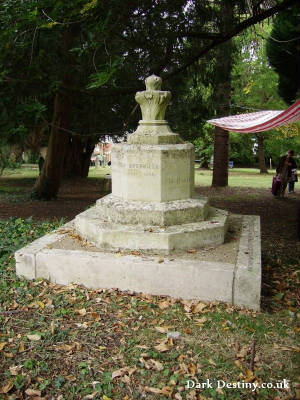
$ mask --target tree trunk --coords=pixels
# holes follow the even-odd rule
[[[73,76],[71,71],[73,67],[71,62],[72,58],[69,51],[72,47],[74,38],[75,28],[69,28],[64,33],[62,44],[63,60],[64,69],[62,72],[62,90],[57,91],[55,96],[54,109],[48,146],[47,151],[46,159],[40,175],[35,184],[31,194],[32,198],[44,200],[50,200],[56,198],[59,190],[63,171],[63,165],[67,143],[68,143],[69,134],[63,129],[68,129],[70,124],[71,108],[71,96],[67,88],[72,88]]]
[[[216,187],[221,187],[228,186],[228,171],[229,153],[228,149],[229,145],[229,132],[219,127],[215,127],[214,155],[213,170],[213,177],[212,186]]]
[[[64,169],[63,176],[66,178],[87,178],[89,170],[90,162],[90,158],[92,154],[94,149],[94,145],[89,138],[84,144],[85,139],[83,138],[73,136],[71,137],[67,147],[66,154],[64,162]]]
[[[216,81],[214,95],[214,101],[216,105],[216,109],[217,115],[226,116],[230,114],[231,88],[232,53],[233,48],[231,39],[217,48],[216,65]],[[212,186],[228,186],[228,172],[229,150],[228,141],[229,143],[229,132],[219,128],[220,129],[215,128],[215,139],[214,158]],[[233,3],[223,0],[221,9],[222,15],[220,26],[220,30],[226,32],[233,25]]]
[[[258,145],[258,156],[260,172],[261,174],[268,173],[268,172],[265,160],[264,151],[264,139],[265,139],[264,135],[258,134],[255,136],[257,137]]]
[[[65,155],[66,146],[68,141],[69,134],[59,128],[69,127],[69,119],[71,106],[69,96],[57,92],[55,99],[53,120],[47,151],[46,159],[39,177],[34,186],[32,193],[33,198],[45,200],[50,200],[57,197],[57,195],[60,185],[63,169],[63,163]]]

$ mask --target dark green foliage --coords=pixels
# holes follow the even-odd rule
[[[289,104],[294,102],[299,95],[300,83],[300,76],[299,72],[300,68],[300,21],[299,23],[300,6],[299,1],[297,4],[282,12],[275,18],[273,28],[267,43],[267,54],[271,65],[279,75],[279,83],[278,90],[281,97]]]

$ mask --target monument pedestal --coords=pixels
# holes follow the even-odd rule
[[[194,146],[190,143],[184,143],[178,134],[173,133],[164,117],[164,111],[171,96],[170,92],[159,91],[160,78],[153,76],[146,79],[146,91],[137,93],[136,100],[140,103],[143,116],[135,133],[129,136],[128,143],[114,145],[112,152],[112,194],[97,201],[97,206],[77,216],[75,220],[75,228],[82,237],[102,249],[115,250],[138,250],[168,254],[177,249],[186,249],[220,245],[224,242],[227,225],[227,213],[216,210],[210,210],[207,198],[199,199],[193,199],[194,186]]]

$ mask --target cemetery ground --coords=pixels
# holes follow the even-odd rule
[[[30,190],[38,173],[37,168],[24,168],[6,173],[0,181],[0,399],[121,399],[125,400],[136,399],[299,399],[298,367],[299,363],[299,190],[296,183],[296,194],[287,196],[285,200],[275,200],[270,192],[272,174],[260,175],[257,170],[238,169],[230,170],[229,188],[210,188],[211,171],[196,169],[196,193],[210,197],[212,205],[235,213],[260,215],[262,234],[262,310],[258,312],[240,309],[221,303],[191,302],[162,297],[122,292],[115,290],[89,290],[77,285],[61,286],[50,283],[45,280],[29,281],[15,276],[14,251],[71,219],[104,195],[102,181],[109,169],[92,169],[88,181],[64,181],[57,201],[39,202],[30,200]],[[267,388],[232,387],[236,382],[268,384]],[[203,387],[185,388],[187,379],[192,385],[207,383]]]

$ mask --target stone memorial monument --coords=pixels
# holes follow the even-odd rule
[[[161,90],[162,79],[152,74],[145,80],[146,91],[137,92],[135,98],[141,109],[142,117],[136,131],[128,137],[128,143],[114,144],[111,155],[112,171],[112,193],[98,200],[95,206],[83,212],[64,228],[63,234],[54,233],[36,241],[16,253],[17,273],[31,279],[41,277],[63,284],[75,282],[83,284],[88,287],[111,288],[156,294],[162,294],[191,299],[220,300],[242,306],[258,309],[260,296],[260,232],[258,217],[249,216],[243,219],[240,243],[236,262],[216,262],[186,258],[182,255],[178,258],[157,259],[177,253],[207,247],[213,248],[223,245],[228,225],[228,212],[210,207],[208,197],[194,198],[194,148],[192,144],[183,142],[179,135],[173,132],[165,118],[166,109],[171,97],[171,92]],[[70,229],[89,244],[95,246],[94,250],[77,248],[75,243],[68,250],[63,244]]]
[[[171,98],[171,92],[161,90],[161,78],[153,75],[146,79],[146,90],[136,94],[136,101],[141,105],[142,119],[135,133],[129,136],[128,143],[114,145],[112,152],[112,194],[98,200],[96,206],[75,217],[75,228],[80,235],[100,248],[109,250],[124,249],[158,252],[168,254],[176,249],[198,248],[208,245],[218,245],[224,242],[227,216],[227,212],[209,209],[208,198],[193,199],[194,183],[194,148],[192,144],[183,142],[179,135],[173,132],[164,117],[167,106]]]

